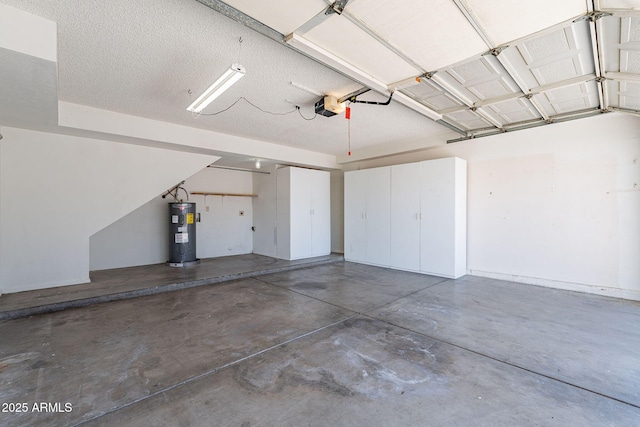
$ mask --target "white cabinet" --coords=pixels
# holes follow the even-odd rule
[[[420,201],[422,215],[420,237],[421,242],[420,259],[420,270],[426,273],[440,276],[456,278],[466,274],[466,198],[467,188],[466,161],[458,158],[445,158],[421,162],[420,167],[421,194]]]
[[[345,173],[345,259],[353,261],[385,266],[389,264],[390,258],[390,167],[383,167]]]
[[[345,256],[346,260],[426,273],[440,276],[456,278],[466,274],[466,162],[458,158],[441,159],[345,173]]]
[[[326,255],[331,252],[330,221],[330,172],[291,167],[277,169],[277,257],[290,260]]]
[[[365,178],[366,174],[361,172],[346,172],[344,176],[344,256],[346,260],[358,262],[366,262],[366,223],[364,219],[364,213],[366,209],[366,183]]]
[[[421,207],[420,198],[421,194],[420,175],[420,163],[412,163],[408,164],[396,165],[391,167],[391,242],[390,266],[403,270],[420,271],[421,220]]]

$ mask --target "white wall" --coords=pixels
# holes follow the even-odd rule
[[[160,263],[168,260],[169,252],[168,245],[167,204],[169,199],[163,199],[158,195],[137,209],[101,230],[90,237],[90,271]]]
[[[283,145],[207,130],[144,118],[62,101],[58,101],[58,124],[65,127],[107,134],[112,138],[123,137],[125,142],[141,143],[146,141],[158,146],[158,144],[170,145],[182,150],[203,150],[237,154],[244,157],[270,159],[289,164],[301,165],[318,168],[338,168],[335,156]]]
[[[0,3],[0,48],[7,49],[44,59],[50,61],[57,62],[57,25],[56,23],[13,7]]]
[[[364,168],[452,156],[457,156],[468,160],[468,270],[470,274],[640,300],[640,142],[640,118],[618,114],[606,115],[457,143],[429,150],[347,165],[346,170]]]
[[[85,282],[89,282],[89,236],[130,212],[155,195],[219,158],[217,157],[75,137],[3,127],[2,131],[4,138],[0,143],[0,292],[5,293]]]
[[[197,203],[197,212],[201,213],[201,222],[197,224],[197,257],[204,258],[253,253],[253,233],[250,229],[253,225],[253,201],[252,197],[218,196],[193,196],[189,200]],[[242,194],[253,194],[253,174],[249,172],[235,171],[208,168],[186,180],[185,187],[190,191]]]
[[[97,270],[162,263],[168,260],[168,203],[175,200],[170,196],[164,199],[159,194],[149,202],[95,234],[90,238],[90,269]],[[196,212],[201,214],[201,222],[196,224],[197,237],[196,254],[197,258],[205,258],[252,253],[252,197],[213,196],[191,195],[189,201],[196,203]],[[245,194],[252,194],[252,173],[209,168],[205,168],[184,181],[184,188],[191,192],[207,192]],[[177,195],[186,201],[186,196],[181,190]],[[245,215],[239,216],[241,210]]]

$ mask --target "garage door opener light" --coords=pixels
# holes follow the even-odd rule
[[[230,68],[206,90],[190,105],[186,109],[195,113],[199,113],[213,101],[246,74],[245,68],[239,64],[235,63],[230,66]]]

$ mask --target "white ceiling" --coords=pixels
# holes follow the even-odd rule
[[[297,104],[303,116],[311,118],[318,93],[342,97],[367,85],[380,93],[368,92],[357,99],[382,101],[395,89],[394,100],[387,106],[352,104],[351,149],[360,158],[439,145],[451,140],[508,131],[602,111],[640,110],[640,4],[635,0],[433,0],[428,2],[368,0],[349,0],[343,12],[325,15],[330,0],[273,0],[267,3],[253,0],[138,0],[82,1],[0,0],[7,4],[58,23],[58,100],[142,117],[261,140],[338,156],[339,161],[348,161],[348,123],[343,116],[305,120],[294,110]],[[247,70],[246,76],[203,111],[206,115],[225,109],[241,96],[270,113],[292,113],[282,116],[264,113],[242,101],[219,116],[195,116],[184,108],[234,62],[240,62]],[[16,82],[20,61],[0,51],[0,76],[8,87],[27,83]],[[236,21],[249,17],[267,26],[274,41]],[[0,124],[25,126],[25,120],[11,116],[6,108],[0,110]],[[292,35],[305,46],[305,54],[327,63],[333,70],[294,50],[300,43],[286,43],[284,38]],[[584,17],[595,10],[609,12],[598,20]],[[233,20],[210,8],[224,8]]]

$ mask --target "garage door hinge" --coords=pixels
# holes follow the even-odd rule
[[[497,57],[499,54],[507,48],[510,47],[507,45],[502,45],[504,46],[499,46],[490,50],[489,53],[492,55]]]
[[[601,18],[608,16],[612,16],[613,14],[609,12],[599,11],[594,11],[585,15],[585,18],[590,20],[594,22]]]
[[[595,11],[591,13],[590,19],[593,21],[595,21],[601,18],[608,16],[613,16],[613,14],[609,12],[597,11]]]
[[[345,8],[349,0],[337,0],[327,8],[325,12],[325,15],[330,15],[335,13],[339,15],[341,15]]]
[[[431,79],[437,72],[438,71],[434,71],[430,72],[426,72],[418,77],[422,78]]]

